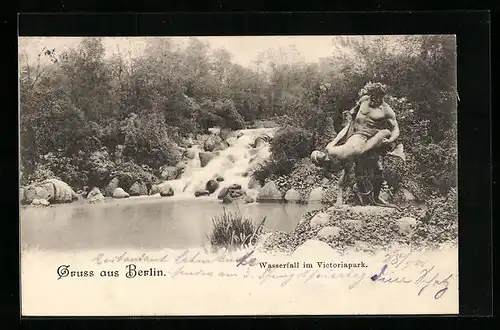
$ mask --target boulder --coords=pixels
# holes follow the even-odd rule
[[[219,192],[218,199],[220,199],[225,203],[230,203],[236,200],[241,199],[245,200],[246,196],[247,196],[246,192],[243,190],[240,184],[232,184],[231,186],[225,187]],[[248,197],[246,200],[249,200]],[[253,203],[253,198],[252,201]]]
[[[195,191],[194,195],[196,196],[194,197],[208,196],[211,194],[206,190],[197,190],[198,191]]]
[[[104,200],[104,197],[99,188],[95,187],[87,194],[86,198],[87,198],[89,202],[95,202]]]
[[[129,192],[130,196],[140,196],[147,195],[148,193],[147,187],[145,183],[137,181],[130,187]]]
[[[234,198],[233,198],[228,194],[222,198],[222,203],[225,204],[229,204],[233,202],[234,200]]]
[[[162,169],[161,174],[160,176],[162,180],[173,180],[177,179],[178,176],[180,171],[179,170],[177,167],[171,166],[167,166]]]
[[[25,203],[31,203],[35,199],[43,199],[49,202],[54,203],[68,203],[78,199],[78,196],[72,189],[69,185],[62,181],[57,179],[47,179],[45,181],[31,185],[25,188],[24,192],[25,198]]]
[[[33,199],[31,203],[32,206],[48,206],[51,204],[45,199]]]
[[[345,219],[341,221],[344,224],[357,230],[363,229],[362,228],[363,226],[363,222],[361,220],[351,219]]]
[[[223,187],[219,193],[217,198],[221,200],[223,200],[226,195],[228,195],[229,191],[229,188],[227,187],[224,188]]]
[[[413,229],[417,223],[417,221],[415,218],[411,217],[403,217],[395,221],[399,224],[398,225],[400,233],[405,234],[411,234]]]
[[[273,181],[269,181],[260,189],[256,199],[257,202],[272,202],[281,201],[281,193],[278,189],[275,182]]]
[[[195,158],[197,154],[195,150],[192,148],[188,148],[185,153],[186,158],[190,159],[194,159]]]
[[[314,202],[321,201],[323,196],[323,190],[321,187],[317,187],[310,192],[309,197],[309,201]]]
[[[120,180],[116,177],[112,179],[105,188],[104,191],[104,195],[110,197],[112,197],[114,192],[117,188],[119,188]]]
[[[174,191],[172,187],[170,185],[166,184],[163,184],[159,186],[159,190],[160,196],[165,197],[169,197],[174,196]]]
[[[374,252],[374,251],[373,247],[366,242],[358,240],[355,240],[354,242],[354,246],[356,250],[361,251],[370,252]]]
[[[233,195],[230,193],[226,194],[222,199],[223,204],[227,204],[231,203],[235,201],[242,201],[246,204],[255,202],[254,201],[254,199],[250,196],[246,195],[246,193],[242,191],[240,191],[240,194]]]
[[[243,196],[246,195],[246,192],[242,190],[234,189],[229,189],[229,191],[228,195],[229,195],[233,198],[238,198]]]
[[[269,142],[270,138],[268,135],[259,135],[254,141],[253,147],[256,148],[260,148],[258,147],[262,146],[268,142]]]
[[[211,152],[201,152],[199,153],[200,163],[201,167],[205,167],[215,156],[215,154]]]
[[[402,192],[404,201],[408,202],[412,202],[416,200],[415,196],[408,190],[404,188],[403,187]]]
[[[225,179],[221,176],[217,176],[216,181],[219,182],[223,182],[224,180]]]
[[[220,136],[213,134],[212,133],[205,141],[203,146],[203,150],[211,152],[219,150],[223,150],[227,148],[228,146],[227,142],[225,142]]]
[[[333,258],[337,257],[336,251],[326,243],[316,239],[310,239],[305,242],[295,250],[292,256],[294,260],[310,260],[316,256],[321,256],[321,258],[329,258],[329,257]]]
[[[233,184],[229,186],[228,189],[233,190],[241,190],[242,188],[241,184]]]
[[[114,192],[113,193],[112,197],[115,198],[127,198],[131,196],[121,188],[116,188]]]
[[[214,180],[209,180],[206,184],[205,190],[206,190],[211,194],[217,190],[219,186],[219,185],[218,181]]]
[[[330,215],[326,213],[322,212],[319,212],[312,217],[310,221],[310,224],[312,227],[324,225],[329,222],[330,218]]]
[[[321,238],[328,240],[333,238],[337,238],[339,236],[340,232],[340,228],[333,226],[329,226],[322,228],[317,234],[317,235],[320,239]]]
[[[243,198],[243,199],[246,204],[251,203],[255,202],[254,201],[254,200],[251,196],[245,195]]]
[[[244,135],[243,132],[238,132],[236,136],[237,140],[238,139]]]
[[[300,202],[301,198],[301,197],[299,192],[292,188],[287,191],[285,195],[285,200],[288,202]]]

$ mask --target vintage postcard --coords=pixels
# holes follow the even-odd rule
[[[339,315],[458,314],[457,89],[456,37],[452,35],[415,35],[329,36],[119,37],[19,37],[20,159],[20,240],[22,316]]]

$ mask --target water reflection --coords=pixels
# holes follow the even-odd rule
[[[59,205],[48,208],[22,208],[21,213],[21,242],[24,247],[35,247],[41,250],[76,250],[114,248],[185,248],[202,246],[205,242],[206,236],[212,229],[212,217],[223,212],[222,204],[218,201],[198,199],[194,200],[170,200],[163,198],[139,199],[118,200],[109,200],[102,204],[79,204]],[[268,203],[264,204],[226,205],[227,212],[239,209],[242,214],[257,223],[267,216],[266,226],[272,230],[291,231],[304,213],[319,207],[318,203],[305,205]]]

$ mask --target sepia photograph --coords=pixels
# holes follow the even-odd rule
[[[19,164],[21,311],[24,316],[333,315],[458,314],[458,229],[457,68],[456,37],[452,35],[334,35],[326,36],[100,37],[19,37]]]

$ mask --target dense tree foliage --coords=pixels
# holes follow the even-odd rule
[[[43,49],[37,61],[23,62],[20,70],[21,134],[21,179],[23,184],[46,177],[59,177],[75,187],[103,184],[118,164],[134,164],[143,169],[154,172],[164,165],[175,165],[181,157],[178,147],[185,137],[215,126],[239,129],[258,119],[286,118],[286,124],[272,145],[275,172],[285,173],[293,171],[291,164],[307,156],[312,148],[323,148],[341,128],[343,111],[352,108],[363,85],[369,81],[380,81],[391,87],[388,101],[395,111],[401,127],[401,137],[410,161],[404,173],[406,182],[423,184],[433,191],[445,191],[456,185],[456,115],[455,38],[447,36],[419,36],[398,38],[372,37],[333,37],[332,55],[316,63],[305,63],[295,49],[261,54],[252,67],[244,67],[233,62],[230,53],[223,49],[212,49],[200,39],[192,38],[183,49],[167,38],[150,41],[143,55],[133,58],[123,51],[107,57],[101,38],[85,38],[74,50]]]

